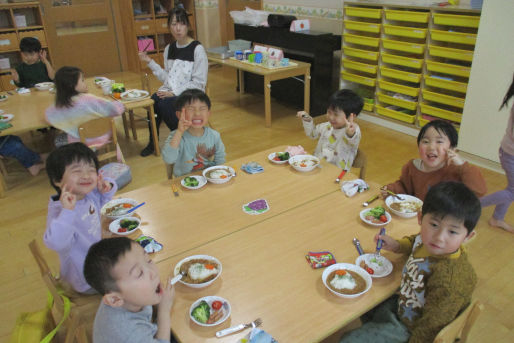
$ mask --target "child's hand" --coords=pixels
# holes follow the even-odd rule
[[[387,191],[387,186],[382,186],[380,189],[380,193],[382,198],[385,199],[389,195]]]
[[[447,165],[451,165],[452,164],[458,166],[459,166],[465,163],[465,161],[460,157],[455,149],[448,149],[447,152]]]
[[[353,117],[353,113],[347,120],[346,129],[345,131],[347,136],[351,138],[352,137],[354,136],[356,129],[356,127],[353,121],[354,115]]]
[[[14,80],[12,81],[19,82],[19,75],[15,69],[11,69],[10,71],[12,79]]]
[[[398,252],[400,248],[400,244],[393,238],[387,235],[384,235],[376,234],[374,238],[375,243],[379,240],[377,239],[382,239],[383,243],[382,244],[382,249],[383,249],[394,252]]]
[[[47,58],[47,54],[46,50],[42,49],[41,51],[40,49],[39,56],[40,58],[43,63],[44,63],[48,62]]]
[[[138,55],[140,60],[144,62],[148,63],[152,60],[151,59],[146,53],[147,52],[139,52],[139,54]]]
[[[302,119],[303,121],[310,122],[312,121],[312,118],[307,112],[303,111],[298,111],[297,113],[297,117]]]
[[[192,122],[187,118],[186,111],[185,107],[183,107],[181,112],[178,124],[177,130],[182,133],[186,131],[192,124]]]
[[[176,95],[173,92],[169,91],[157,91],[156,93],[159,98],[161,98],[172,97]]]
[[[161,300],[158,306],[160,311],[165,311],[169,313],[173,305],[175,294],[175,289],[171,284],[171,282],[172,276],[170,275],[165,285],[161,286],[163,292]]]
[[[75,206],[76,202],[76,196],[72,193],[72,189],[67,187],[68,186],[64,185],[61,191],[60,201],[62,205],[62,207],[69,210],[73,210]]]
[[[98,175],[97,181],[97,185],[98,191],[102,194],[106,193],[112,189],[112,185],[107,181],[103,179],[103,176],[100,172]]]

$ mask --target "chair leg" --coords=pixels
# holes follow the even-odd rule
[[[134,140],[137,140],[137,132],[135,124],[134,115],[133,110],[129,110],[129,118],[131,127]]]
[[[123,124],[125,135],[127,139],[130,139],[128,128],[128,122],[126,117],[126,113],[124,112],[123,111],[122,116]]]
[[[76,336],[80,327],[79,318],[79,316],[72,310],[68,319],[68,324],[66,330],[66,336],[64,342],[65,343],[74,343],[75,339]]]

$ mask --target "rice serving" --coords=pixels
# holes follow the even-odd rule
[[[363,277],[356,272],[349,270],[335,270],[329,274],[327,280],[327,284],[330,288],[332,290],[338,293],[349,295],[357,294],[363,292],[366,288],[367,284]],[[345,272],[343,276],[341,272]]]
[[[214,261],[205,259],[193,259],[183,263],[180,267],[179,272],[185,272],[186,274],[181,281],[192,284],[199,284],[207,282],[213,279],[217,276],[219,272],[219,268],[218,264]]]
[[[390,205],[391,209],[403,213],[414,213],[418,211],[421,207],[421,203],[414,201],[403,201],[399,202],[395,202]]]
[[[225,179],[231,176],[231,173],[225,169],[216,169],[209,171],[209,173],[207,175],[208,178],[215,179]]]

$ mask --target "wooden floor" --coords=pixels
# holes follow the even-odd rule
[[[1,217],[0,233],[3,243],[0,252],[0,342],[7,341],[19,313],[23,311],[34,311],[43,307],[46,300],[45,288],[28,248],[27,243],[35,237],[40,243],[45,229],[48,198],[53,193],[45,172],[33,178],[16,161],[8,163],[9,174],[7,180],[9,187],[5,198],[0,199]],[[300,121],[294,117],[297,109],[272,100],[273,127],[269,129],[264,128],[263,95],[239,95],[235,88],[235,70],[218,67],[210,68],[209,75],[210,94],[213,104],[211,122],[213,127],[220,132],[227,151],[227,161],[278,145],[301,145],[307,150],[313,152],[316,142],[305,137]],[[474,294],[484,304],[486,308],[471,331],[471,342],[513,342],[514,338],[514,235],[487,225],[487,219],[492,215],[492,208],[485,208],[479,224],[477,237],[468,244],[470,258],[480,279]],[[367,178],[383,184],[396,180],[404,163],[417,155],[416,138],[359,120],[363,136],[361,147],[369,157]],[[138,152],[146,145],[148,136],[145,123],[141,122],[138,129],[139,141],[126,140],[119,121],[118,136],[127,162],[132,168],[133,180],[123,191],[131,190],[165,179],[166,175],[161,157],[150,156],[142,159]],[[506,184],[506,176],[483,169],[490,192],[502,189]],[[58,271],[58,259],[55,253],[43,247],[44,254],[54,268]],[[40,150],[48,146],[44,135],[37,133],[32,138]],[[508,212],[507,221],[514,225],[514,210]],[[161,144],[169,132],[161,127]],[[336,342],[338,334],[327,339],[324,343]],[[158,82],[152,80],[153,89],[157,88]],[[26,141],[32,137],[24,137]]]

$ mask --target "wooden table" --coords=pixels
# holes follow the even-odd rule
[[[278,80],[301,75],[304,75],[304,111],[309,112],[310,104],[310,64],[308,63],[294,60],[289,61],[297,65],[287,67],[273,68],[267,68],[253,64],[247,63],[232,59],[224,59],[208,56],[208,61],[217,63],[237,69],[239,74],[240,85],[239,88],[242,94],[244,91],[244,81],[243,72],[245,71],[264,76],[265,119],[265,127],[271,127],[271,81]]]

